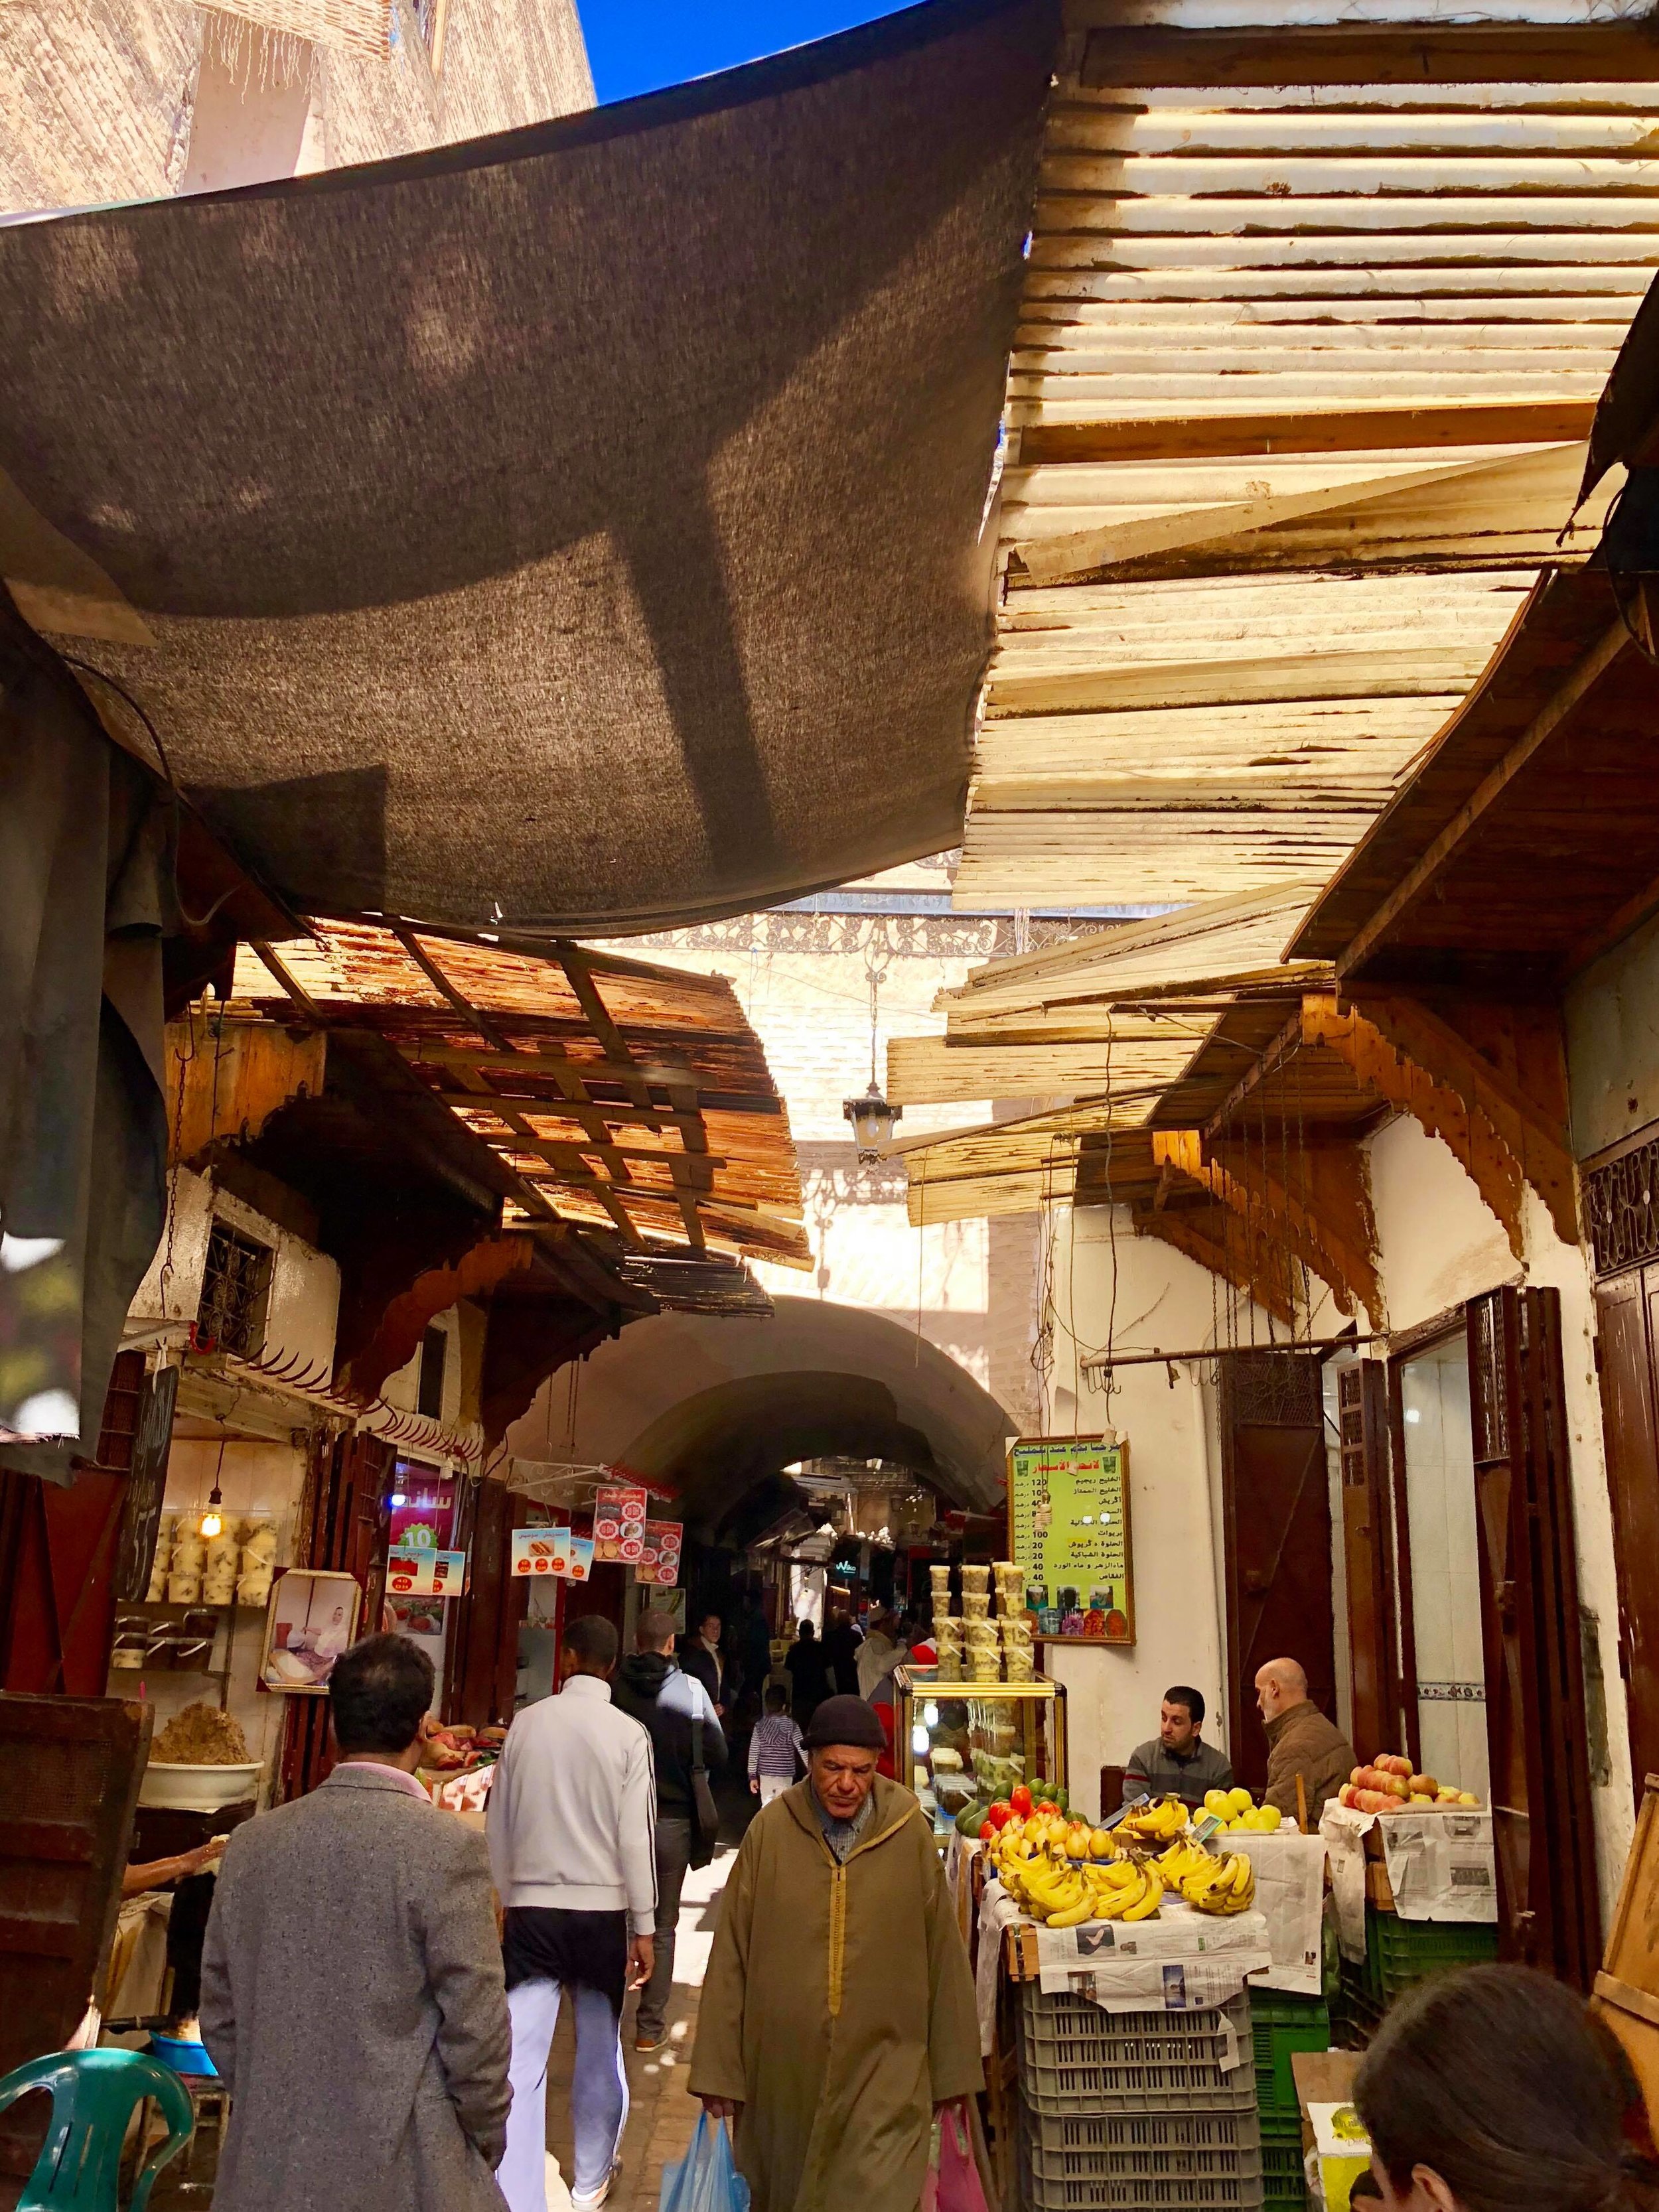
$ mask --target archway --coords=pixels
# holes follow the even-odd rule
[[[799,1459],[823,1456],[880,1458],[910,1468],[952,1505],[979,1513],[995,1512],[1002,1502],[1006,1442],[1018,1426],[994,1398],[948,1355],[885,1316],[823,1301],[779,1297],[770,1318],[725,1318],[666,1312],[635,1323],[594,1352],[577,1372],[573,1429],[565,1371],[556,1376],[508,1440],[516,1455],[623,1465],[676,1490],[686,1518],[712,1531]]]

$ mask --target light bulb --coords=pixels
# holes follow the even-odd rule
[[[912,1753],[918,1757],[926,1756],[930,1747],[928,1731],[925,1726],[918,1724],[912,1728]]]
[[[221,1534],[222,1527],[222,1518],[218,1511],[210,1510],[204,1515],[200,1526],[201,1534],[204,1539],[214,1539]]]

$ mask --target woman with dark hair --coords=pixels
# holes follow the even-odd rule
[[[1659,2209],[1659,2172],[1629,2140],[1625,2125],[1634,2089],[1620,2051],[1574,1992],[1539,1972],[1495,1965],[1434,1977],[1400,2000],[1387,2015],[1359,2070],[1354,2100],[1373,2148],[1372,2171],[1382,2203],[1392,2212],[1647,2212]]]

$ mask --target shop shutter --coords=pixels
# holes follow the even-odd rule
[[[1238,1781],[1257,1792],[1265,1785],[1267,1745],[1255,1701],[1253,1677],[1266,1660],[1287,1656],[1298,1659],[1308,1674],[1310,1698],[1328,1716],[1335,1717],[1332,1532],[1320,1361],[1314,1354],[1288,1352],[1224,1353],[1219,1360],[1230,1753]]]
[[[1395,1630],[1389,1510],[1386,1369],[1380,1361],[1360,1359],[1338,1370],[1342,1535],[1345,1558],[1352,1708],[1352,1740],[1362,1758],[1398,1746],[1404,1730],[1406,1749],[1415,1760],[1418,1755],[1416,1712],[1402,1714]]]
[[[1558,1291],[1504,1288],[1471,1301],[1466,1309],[1480,1541],[1491,1784],[1498,1866],[1500,1950],[1588,1990],[1599,1960],[1600,1927]]]
[[[1636,1800],[1642,1800],[1644,1776],[1659,1772],[1659,1578],[1653,1567],[1659,1556],[1659,1421],[1656,1420],[1655,1333],[1659,1332],[1659,1268],[1648,1266],[1599,1284],[1596,1290],[1599,1367],[1609,1487],[1614,1528],[1621,1671],[1625,1678]]]

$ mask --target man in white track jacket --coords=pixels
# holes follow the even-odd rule
[[[572,2095],[574,2161],[571,2201],[577,2212],[592,2212],[607,2200],[629,2104],[619,2033],[625,1990],[644,1984],[652,1970],[656,1900],[654,1786],[651,1741],[641,1724],[612,1707],[609,1680],[617,1659],[617,1632],[608,1620],[592,1615],[574,1622],[565,1640],[562,1692],[525,1709],[512,1723],[490,1790],[487,1828],[492,1872],[505,1911],[503,1948],[513,2047],[507,2150],[496,2178],[513,2212],[545,2212],[546,2069],[562,1990],[570,1989],[575,2008],[576,2053]]]

